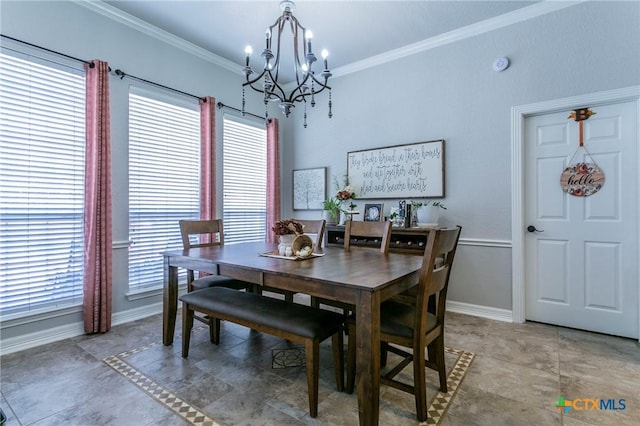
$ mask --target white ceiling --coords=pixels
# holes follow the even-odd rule
[[[329,66],[332,70],[419,42],[532,5],[538,1],[486,1],[482,0],[462,1],[447,0],[443,1],[424,0],[404,1],[359,1],[297,0],[294,15],[303,26],[314,31],[314,52],[326,48],[330,51]],[[122,11],[230,61],[238,64],[238,72],[244,64],[244,47],[249,44],[253,46],[254,58],[258,58],[264,44],[265,29],[274,23],[281,13],[278,0],[247,1],[191,0],[104,0],[108,8],[118,13]]]

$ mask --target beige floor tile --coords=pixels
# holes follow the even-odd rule
[[[477,354],[468,374],[463,381],[463,389],[474,389],[491,395],[504,397],[514,401],[518,401],[534,407],[553,411],[553,404],[559,395],[560,389],[559,377],[556,373],[544,371],[533,368],[527,368],[520,365],[497,359],[487,354]]]
[[[534,405],[516,401],[508,397],[502,396],[473,387],[467,387],[463,386],[452,404],[442,425],[451,426],[455,425],[508,426],[521,425],[534,426],[538,425],[542,426],[561,425],[561,416],[559,412],[538,407]]]

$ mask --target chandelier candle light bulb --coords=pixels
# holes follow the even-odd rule
[[[307,41],[307,51],[308,53],[312,53],[312,47],[311,43],[313,36],[313,34],[311,30],[306,30],[305,33],[305,37]]]
[[[245,47],[246,61],[245,67],[249,67],[250,59],[250,57],[252,53],[252,47],[248,45]]]
[[[321,55],[323,59],[324,63],[324,69],[327,70],[328,70],[328,62],[327,60],[329,53],[327,49],[323,49],[321,52]]]

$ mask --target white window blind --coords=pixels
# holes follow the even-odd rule
[[[264,241],[266,229],[266,153],[266,130],[263,124],[255,124],[225,116],[223,120],[223,217],[225,233],[225,243],[232,243],[258,241]]]
[[[83,256],[83,208],[85,144],[85,76],[81,66],[72,67],[3,48],[0,55],[0,312],[4,317],[29,315],[42,311],[77,305],[82,302]]]
[[[200,156],[200,117],[197,103],[188,105],[180,99],[156,98],[132,91],[129,96],[129,236],[130,240],[129,261],[129,289],[133,290],[162,285],[163,275],[163,261],[162,252],[175,249],[182,249],[182,245],[178,221],[182,219],[199,219]]]

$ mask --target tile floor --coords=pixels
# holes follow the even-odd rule
[[[282,346],[283,341],[224,322],[221,345],[215,348],[208,341],[208,332],[203,326],[194,332],[189,360],[181,359],[179,323],[174,346],[161,346],[161,315],[115,327],[107,334],[74,338],[4,356],[0,359],[1,406],[7,416],[6,426],[25,425],[184,425],[184,420],[149,396],[103,362],[106,357],[150,344],[152,348],[130,356],[130,361],[142,365],[181,393],[191,404],[204,408],[224,425],[258,425],[309,424],[343,425],[357,423],[356,396],[330,391],[334,385],[329,340],[323,345],[319,416],[314,420],[303,414],[308,409],[304,368],[269,370],[262,367],[271,363],[271,347]],[[445,345],[476,353],[475,358],[442,424],[449,425],[640,425],[640,348],[636,341],[535,323],[511,324],[451,313],[447,317]],[[559,396],[571,401],[579,398],[624,400],[625,410],[571,410],[565,415],[555,408]],[[381,416],[381,424],[419,424],[411,417],[413,407],[408,403],[399,419]],[[394,397],[395,390],[383,387],[381,401]],[[168,371],[181,371],[178,375],[167,375]]]

